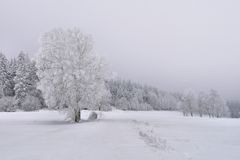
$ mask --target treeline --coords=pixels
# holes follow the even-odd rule
[[[202,92],[196,93],[192,90],[187,90],[183,93],[172,93],[160,90],[154,87],[143,85],[129,81],[117,79],[118,80],[110,80],[106,82],[106,86],[110,92],[110,100],[106,101],[104,106],[112,106],[118,109],[127,110],[138,110],[142,111],[147,110],[158,110],[181,111],[184,116],[198,116],[202,117],[204,116],[221,118],[219,117],[225,117],[240,118],[240,103],[238,102],[230,101],[226,102],[215,90],[211,90],[207,93]]]
[[[117,79],[112,80],[107,80],[105,83],[108,92],[96,106],[91,108],[102,110],[110,110],[113,108],[124,110],[144,111],[153,110],[158,110],[181,111],[184,116],[194,116],[225,117],[240,118],[240,103],[236,101],[230,101],[226,102],[215,90],[212,90],[208,93],[201,92],[196,94],[193,90],[188,90],[183,93],[173,93],[160,90],[157,88],[128,81]],[[47,107],[43,98],[42,93],[37,87],[39,80],[37,73],[37,68],[34,61],[30,59],[28,55],[22,52],[15,58],[8,60],[4,54],[0,53],[0,111],[5,111],[9,112],[18,110],[31,111],[41,109]]]
[[[211,91],[207,94],[203,92],[196,94],[192,90],[189,90],[185,91],[182,97],[181,107],[181,111],[182,111],[184,116],[191,116],[198,115],[201,117],[205,115],[209,116],[210,117],[218,117],[216,118],[223,117],[228,117],[230,113],[229,114],[229,109],[224,99],[214,90],[209,90]]]
[[[37,84],[39,80],[37,74],[37,69],[34,61],[29,58],[27,54],[21,52],[17,57],[12,59],[8,60],[4,54],[0,53],[0,111],[7,111],[7,112],[19,110],[30,111],[40,109],[46,107],[41,91],[37,88]]]
[[[130,81],[126,81],[118,79],[119,80],[110,80],[106,82],[106,85],[109,91],[111,96],[110,101],[110,105],[113,106],[118,109],[127,110],[178,110],[179,104],[181,98],[181,94],[177,93],[171,93],[163,91],[160,90],[154,87],[148,86],[144,86]]]

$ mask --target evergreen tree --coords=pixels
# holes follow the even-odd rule
[[[16,74],[16,75],[14,79],[15,85],[14,89],[15,91],[15,97],[18,105],[20,106],[24,99],[27,95],[28,89],[29,89],[28,76],[28,68],[27,68],[30,62],[30,60],[28,56],[24,53],[22,52],[18,55],[17,59]]]
[[[27,110],[34,110],[39,109],[43,107],[45,107],[45,103],[43,97],[42,99],[42,95],[41,90],[37,89],[37,83],[39,80],[37,74],[37,70],[35,62],[30,60],[27,54],[24,54],[22,51],[17,58],[16,67],[16,71],[14,79],[15,85],[14,89],[15,91],[15,97],[18,105],[20,109]]]
[[[10,85],[10,81],[9,77],[10,79],[8,72],[8,61],[4,54],[0,53],[0,85],[2,89],[3,92],[3,96],[8,96],[8,90],[10,89],[8,89]]]
[[[11,96],[11,97],[15,96],[15,92],[14,90],[15,84],[14,79],[16,75],[16,61],[15,59],[11,59],[9,63],[8,64],[7,70],[8,76],[8,80],[7,82],[9,83],[6,83],[6,88],[5,90],[6,96]]]

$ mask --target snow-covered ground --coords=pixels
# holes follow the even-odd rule
[[[41,111],[37,112],[28,112],[0,113],[0,160],[97,160],[191,160],[240,160],[240,119],[216,119],[183,117],[181,113],[175,112],[141,112],[121,111],[103,112],[100,119],[95,121],[89,122],[86,121],[78,124],[71,123],[64,120],[64,115],[54,111]],[[85,111],[82,116],[86,118],[89,113]]]

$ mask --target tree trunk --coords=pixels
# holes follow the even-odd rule
[[[75,111],[75,116],[74,120],[77,124],[81,119],[81,114],[80,109],[79,109]]]

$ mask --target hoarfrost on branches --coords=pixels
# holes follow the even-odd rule
[[[39,87],[43,92],[44,97],[49,107],[58,108],[68,108],[68,115],[74,122],[79,122],[81,118],[80,110],[83,108],[87,108],[94,109],[99,101],[106,92],[104,79],[106,75],[105,69],[105,65],[102,60],[102,59],[95,55],[93,51],[93,45],[92,38],[88,35],[84,35],[79,29],[75,28],[67,30],[59,29],[55,29],[44,34],[41,39],[41,46],[37,63],[38,69],[39,67],[38,73],[40,80]]]

